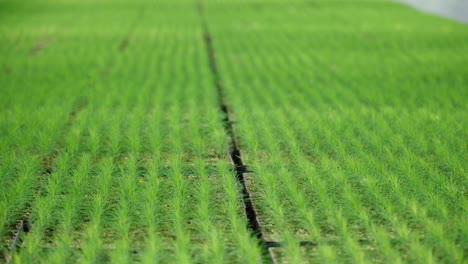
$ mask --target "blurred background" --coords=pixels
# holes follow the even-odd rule
[[[468,23],[468,0],[396,0],[398,1],[406,3],[420,10],[439,15],[456,19],[456,20]]]

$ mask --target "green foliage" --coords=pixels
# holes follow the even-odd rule
[[[203,12],[212,40],[223,91],[244,163],[249,166],[246,180],[265,240],[281,243],[282,247],[271,250],[278,261],[286,263],[464,263],[468,247],[466,161],[468,78],[468,41],[466,25],[417,12],[401,4],[383,0],[354,1],[350,0],[203,0]],[[7,253],[20,222],[27,219],[29,230],[21,235],[22,242],[14,252],[12,263],[263,263],[265,256],[254,234],[248,228],[241,188],[228,157],[229,139],[214,79],[203,38],[204,28],[195,0],[122,0],[114,1],[38,0],[16,1],[0,1],[0,250]]]
[[[208,67],[198,14],[191,2],[116,1],[29,1],[27,5],[18,4],[12,13],[2,14],[1,33],[1,66],[9,70],[0,72],[2,86],[0,127],[1,159],[0,230],[2,251],[7,251],[20,219],[29,220],[29,232],[22,234],[22,242],[13,257],[15,263],[69,263],[73,262],[96,263],[126,263],[135,261],[148,263],[237,262],[258,263],[260,259],[259,246],[247,228],[247,221],[243,216],[241,196],[234,177],[229,171],[227,136],[223,128],[216,90]]]
[[[213,1],[207,5],[208,23],[213,36],[218,64],[233,113],[237,133],[245,161],[253,172],[249,175],[256,206],[269,240],[284,241],[286,249],[280,250],[282,259],[290,263],[299,263],[297,254],[311,261],[361,263],[365,262],[462,263],[468,246],[466,228],[466,134],[468,70],[468,42],[466,26],[447,20],[417,13],[401,4],[378,0],[362,2],[325,0],[321,1]],[[316,247],[297,252],[297,244],[288,241],[309,241],[317,243]]]

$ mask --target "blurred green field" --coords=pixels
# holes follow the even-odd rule
[[[0,252],[0,263],[279,263],[465,263],[468,258],[467,146],[468,94],[468,26],[451,20],[417,12],[402,4],[384,0],[171,0],[111,0],[87,1],[64,0],[0,0]],[[234,149],[241,151],[246,188],[239,179],[239,170],[230,159]],[[248,211],[250,201],[260,228],[254,227]]]

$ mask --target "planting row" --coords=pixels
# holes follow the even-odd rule
[[[353,1],[213,1],[205,5],[221,77],[235,122],[235,129],[245,162],[253,172],[248,174],[249,186],[266,240],[283,241],[284,249],[273,249],[276,258],[292,263],[320,261],[326,263],[333,261],[355,263],[367,262],[462,263],[467,248],[466,211],[466,133],[468,70],[468,40],[465,26],[447,20],[418,13],[400,4],[384,1],[368,1],[357,4]]]
[[[1,245],[7,259],[15,263],[39,263],[101,262],[122,263],[137,261],[152,263],[232,262],[258,263],[262,256],[256,240],[248,230],[244,213],[241,190],[228,157],[228,139],[222,123],[223,116],[218,104],[218,93],[212,83],[198,16],[193,5],[186,3],[154,3],[150,1],[104,2],[99,3],[51,1],[47,3],[33,3],[11,7],[15,11],[5,17],[1,30],[5,36],[1,50],[2,61],[9,71],[1,73],[5,96],[1,98],[1,165],[0,225]],[[20,233],[20,241],[12,251],[8,249],[21,222],[26,223],[28,229]],[[14,31],[7,26],[22,21]]]

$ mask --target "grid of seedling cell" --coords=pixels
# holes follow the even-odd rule
[[[274,1],[207,1],[206,12],[223,84],[233,113],[233,120],[244,162],[249,165],[248,183],[266,240],[282,242],[283,248],[274,248],[277,258],[292,263],[313,260],[327,262],[334,260],[341,262],[387,261],[416,262],[462,262],[466,247],[464,221],[466,214],[464,190],[466,186],[465,172],[466,108],[463,102],[466,98],[466,48],[465,25],[420,14],[402,5],[385,1],[369,1],[357,5],[350,1],[290,1],[286,2]],[[383,14],[376,10],[388,10]]]
[[[460,263],[466,258],[466,133],[468,69],[466,25],[419,13],[401,4],[383,0],[370,0],[365,2],[324,0],[307,1],[251,0],[104,1],[94,2],[48,0],[1,4],[0,73],[2,92],[0,99],[0,238],[4,261],[13,263],[136,262],[155,263],[244,263],[363,262]]]

